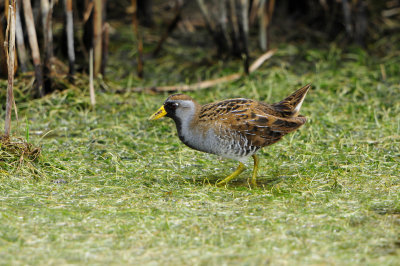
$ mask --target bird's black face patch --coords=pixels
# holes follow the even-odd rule
[[[165,111],[167,112],[166,116],[169,117],[174,118],[175,116],[176,110],[179,106],[179,103],[174,101],[166,101],[164,104]]]

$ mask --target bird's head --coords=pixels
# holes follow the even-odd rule
[[[149,117],[149,120],[156,120],[165,116],[173,119],[176,121],[178,118],[181,122],[187,119],[195,113],[197,103],[189,96],[182,94],[176,94],[168,97],[162,106],[153,115]]]

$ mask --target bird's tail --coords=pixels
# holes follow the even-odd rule
[[[295,92],[283,100],[277,103],[273,104],[274,108],[278,111],[281,112],[284,117],[294,117],[298,116],[301,106],[309,89],[311,86],[311,84],[307,84],[307,85],[299,89]]]

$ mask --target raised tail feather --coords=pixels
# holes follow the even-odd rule
[[[283,100],[277,103],[273,104],[273,107],[285,117],[297,117],[299,113],[302,104],[308,91],[311,86],[311,84],[307,84],[307,85],[299,89],[295,92]]]

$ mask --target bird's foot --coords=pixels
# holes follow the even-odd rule
[[[216,184],[218,186],[226,185],[229,181],[236,177],[245,170],[245,168],[244,164],[240,162],[238,168],[230,175],[221,181]]]

